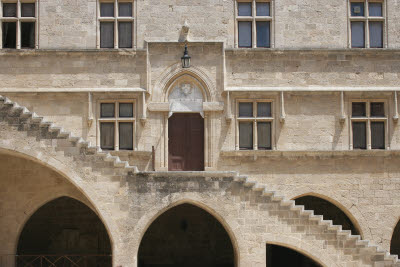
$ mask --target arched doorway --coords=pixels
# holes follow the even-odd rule
[[[391,254],[400,255],[400,222],[398,222],[393,232],[390,247],[390,252]]]
[[[322,266],[310,258],[294,250],[286,247],[277,245],[267,244],[266,249],[266,267],[289,267],[287,266],[294,267],[320,267]]]
[[[321,198],[314,196],[304,196],[295,199],[296,205],[304,205],[306,210],[313,210],[315,215],[323,215],[324,220],[332,220],[334,225],[342,225],[342,230],[351,230],[352,235],[359,235],[360,233],[348,216],[339,208],[330,202]]]
[[[162,266],[187,267],[185,266],[198,267],[204,266],[211,267],[234,267],[234,249],[230,237],[220,222],[207,212],[199,207],[189,204],[182,204],[167,211],[157,218],[149,227],[143,237],[139,248],[138,257],[139,262],[138,267]]]
[[[111,252],[111,245],[109,237],[104,225],[95,213],[88,207],[80,201],[67,197],[60,197],[40,207],[30,218],[25,225],[20,235],[17,250],[16,267],[35,266],[85,266],[108,267],[112,267]],[[40,265],[44,263],[48,265]]]

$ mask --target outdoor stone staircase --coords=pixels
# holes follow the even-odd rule
[[[79,164],[84,168],[90,167],[91,171],[96,172],[102,175],[119,178],[126,180],[129,177],[141,176],[145,178],[150,175],[166,176],[168,173],[140,173],[136,166],[130,166],[128,162],[120,160],[119,156],[112,156],[110,153],[101,151],[98,147],[92,145],[81,138],[73,136],[68,132],[50,122],[46,122],[43,118],[23,107],[5,97],[0,96],[0,121],[6,121],[11,127],[17,127],[18,131],[23,131],[27,132],[28,136],[35,136],[37,141],[53,145],[55,150],[58,151],[68,157],[74,157]],[[342,230],[342,226],[338,225],[333,225],[331,220],[324,220],[323,216],[317,215],[311,210],[305,210],[304,206],[296,205],[294,200],[287,200],[283,197],[252,180],[248,177],[232,171],[230,183],[236,183],[240,186],[264,199],[264,203],[267,202],[277,205],[279,209],[287,211],[287,217],[280,219],[285,220],[290,220],[294,218],[305,218],[323,228],[328,232],[334,234],[336,238],[331,240],[326,240],[327,245],[337,245],[339,240],[343,247],[344,254],[349,255],[349,261],[354,262],[358,260],[366,262],[371,266],[400,266],[397,255],[392,255],[372,244],[367,240],[361,240],[360,235],[352,235],[350,230]],[[190,175],[201,176],[201,173],[181,173],[180,176]],[[205,171],[203,177],[207,176]]]

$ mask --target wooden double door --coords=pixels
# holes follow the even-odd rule
[[[204,171],[204,119],[197,113],[178,113],[170,117],[168,121],[168,151],[169,149],[168,167],[169,171]]]

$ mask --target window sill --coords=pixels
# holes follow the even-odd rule
[[[133,156],[144,157],[151,156],[152,152],[151,151],[135,150],[122,150],[116,151],[112,150],[108,150],[108,152],[114,156]]]
[[[318,150],[296,151],[268,150],[222,150],[219,154],[223,157],[259,157],[282,158],[298,158],[302,157],[321,158],[331,158],[354,157],[379,157],[396,156],[400,156],[400,150],[391,150],[376,149],[372,150],[335,150],[337,151],[329,150]]]

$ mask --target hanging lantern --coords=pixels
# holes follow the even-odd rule
[[[188,51],[187,44],[185,44],[185,48],[183,56],[181,57],[182,67],[183,68],[189,68],[190,66],[190,62],[191,58],[188,54]]]

